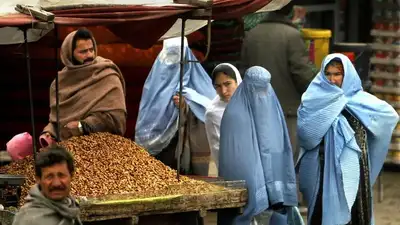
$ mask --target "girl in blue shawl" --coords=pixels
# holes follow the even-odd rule
[[[395,110],[387,103],[363,91],[360,79],[351,61],[345,56],[341,54],[331,54],[324,59],[321,70],[302,97],[302,102],[298,112],[298,135],[301,151],[298,164],[300,179],[300,190],[308,204],[308,224],[314,225],[339,225],[346,224],[369,225],[373,224],[372,195],[372,187],[381,169],[387,154],[392,133],[399,119]]]

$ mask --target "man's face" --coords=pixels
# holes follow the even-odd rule
[[[90,39],[78,39],[76,42],[76,46],[73,52],[73,56],[76,62],[77,63],[82,64],[86,64],[92,62],[96,56],[95,50],[94,48],[93,41]]]
[[[71,175],[68,169],[67,162],[59,163],[46,168],[42,168],[42,177],[36,177],[36,181],[40,186],[42,194],[46,197],[52,200],[59,201],[69,196],[71,187]]]

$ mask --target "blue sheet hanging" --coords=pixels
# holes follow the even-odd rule
[[[301,149],[299,159],[300,190],[309,207],[308,214],[312,216],[318,190],[319,178],[319,144],[324,140],[325,158],[323,192],[323,225],[347,224],[351,218],[351,209],[357,194],[360,175],[359,158],[361,151],[355,139],[353,130],[341,112],[346,109],[359,120],[367,130],[367,146],[370,164],[370,179],[372,187],[382,167],[388,151],[392,133],[399,119],[398,114],[389,104],[363,91],[360,79],[351,61],[345,56],[341,54],[330,54],[324,60],[320,72],[312,82],[302,97],[302,102],[298,112],[298,136]],[[341,88],[330,83],[324,74],[325,67],[333,58],[339,58],[342,62],[344,70],[344,78]]]
[[[135,142],[147,149],[152,155],[156,155],[162,151],[169,143],[178,130],[178,117],[179,113],[177,108],[172,101],[172,97],[179,92],[180,68],[180,55],[181,37],[169,39],[164,41],[164,46],[157,58],[144,85],[135,132]],[[205,109],[211,101],[216,95],[216,93],[209,76],[199,63],[193,63],[191,62],[184,65],[183,90],[183,95],[191,110],[199,120],[204,122]],[[186,60],[197,60],[191,51],[185,38],[184,52]]]
[[[249,198],[243,214],[235,218],[235,225],[249,225],[252,218],[267,209],[272,205],[281,203],[285,206],[297,206],[297,192],[292,150],[283,112],[270,82],[271,76],[268,71],[261,67],[256,66],[247,70],[243,80],[232,97],[224,113],[221,124],[221,130],[219,164],[219,172],[221,177],[228,180],[246,180],[248,187]]]

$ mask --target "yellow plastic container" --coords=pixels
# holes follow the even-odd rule
[[[302,28],[301,32],[306,43],[307,48],[309,52],[309,56],[310,60],[314,63],[317,68],[320,69],[323,60],[325,56],[329,54],[330,40],[332,34],[331,30],[320,29]]]

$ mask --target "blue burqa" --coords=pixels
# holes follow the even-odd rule
[[[382,167],[388,151],[392,133],[399,119],[398,114],[389,104],[363,91],[360,79],[351,61],[345,56],[341,54],[330,54],[323,61],[321,72],[317,75],[303,95],[301,104],[298,110],[298,137],[301,150],[299,160],[300,189],[308,205],[309,219],[313,212],[319,186],[320,179],[319,164],[319,144],[324,140],[325,161],[323,179],[323,192],[322,199],[323,203],[322,224],[329,225],[347,224],[351,219],[351,209],[355,201],[358,189],[360,177],[359,159],[361,152],[354,135],[355,133],[341,112],[346,109],[361,122],[367,131],[367,149],[369,157],[370,181],[372,187]],[[344,76],[341,88],[330,83],[324,74],[325,67],[333,58],[339,58],[342,62],[344,69]]]
[[[164,46],[157,58],[144,85],[135,132],[135,142],[147,149],[151,155],[158,155],[170,142],[178,130],[178,119],[179,112],[172,100],[173,96],[177,94],[179,90],[180,53],[181,37],[169,39],[164,41]],[[199,120],[203,122],[206,108],[216,95],[216,93],[209,76],[199,63],[188,62],[184,67],[183,88],[183,95],[190,109]],[[184,54],[186,60],[197,60],[188,46],[186,38],[185,37]]]
[[[232,97],[224,113],[221,124],[220,150],[219,161],[219,175],[228,180],[246,180],[248,192],[248,201],[243,214],[235,218],[235,225],[249,225],[253,217],[259,214],[273,205],[281,203],[285,206],[297,206],[297,192],[292,150],[284,116],[280,104],[270,83],[271,77],[270,73],[262,67],[255,66],[246,71],[243,81],[239,86]],[[279,225],[283,223],[274,223]],[[287,224],[287,220],[283,224]]]

